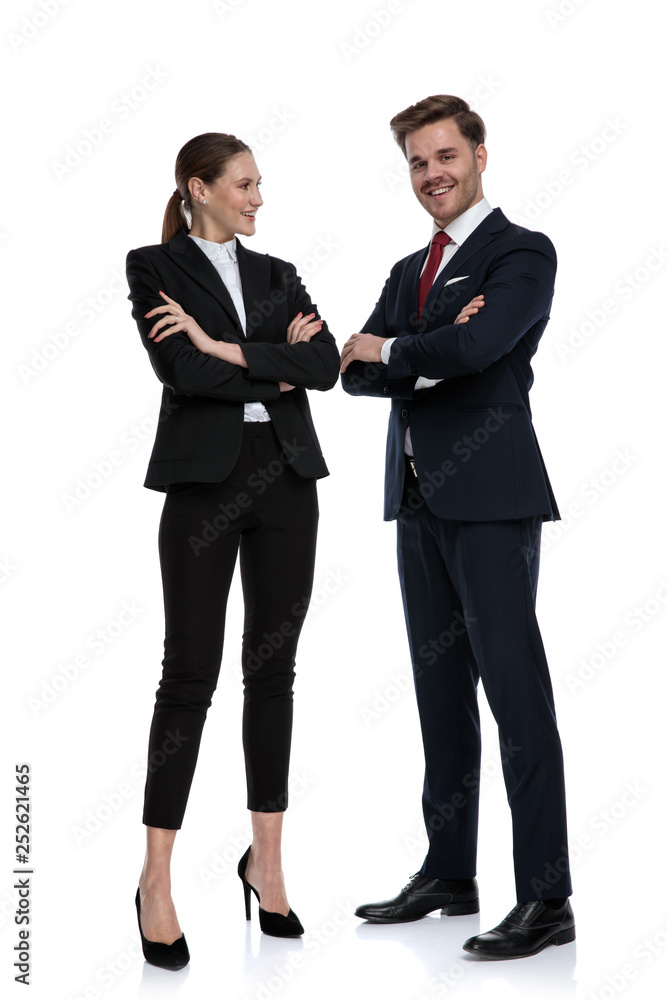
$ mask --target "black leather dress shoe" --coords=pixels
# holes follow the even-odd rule
[[[475,879],[455,880],[440,880],[416,873],[397,896],[389,900],[359,906],[354,914],[370,922],[379,923],[405,922],[419,919],[439,908],[444,915],[457,915],[477,913],[479,909],[478,887]]]
[[[530,901],[517,904],[499,925],[490,931],[470,938],[463,945],[464,950],[481,958],[493,960],[515,959],[534,955],[549,945],[561,945],[575,940],[575,926],[573,912],[568,898],[558,909],[549,908],[542,901]]]

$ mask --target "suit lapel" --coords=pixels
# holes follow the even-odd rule
[[[237,238],[237,256],[241,280],[242,292],[246,315],[246,335],[249,340],[261,325],[271,303],[269,298],[271,270],[270,259],[268,255],[247,250]],[[266,311],[262,312],[262,305]]]
[[[168,244],[168,252],[172,255],[175,262],[187,273],[189,277],[215,298],[228,315],[234,324],[234,328],[240,339],[244,339],[242,326],[229,292],[212,263],[206,255],[188,235],[186,230],[182,229]]]
[[[508,226],[508,221],[500,209],[494,209],[479,225],[462,244],[445,266],[434,282],[428,294],[424,308],[425,312],[433,302],[440,294],[446,282],[464,268],[469,259],[492,241],[496,233]]]

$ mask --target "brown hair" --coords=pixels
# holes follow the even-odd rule
[[[240,153],[252,152],[249,146],[241,140],[230,134],[209,132],[197,136],[188,141],[180,150],[176,159],[175,169],[176,189],[167,203],[162,226],[162,242],[168,242],[183,228],[188,225],[183,212],[184,207],[193,212],[188,186],[189,178],[198,177],[206,184],[211,184],[225,171],[230,160]]]
[[[484,143],[486,135],[486,128],[480,116],[472,110],[466,101],[458,97],[450,95],[437,95],[426,98],[393,117],[390,124],[395,139],[406,156],[406,139],[407,135],[427,125],[446,119],[453,118],[459,130],[474,151],[478,145]]]

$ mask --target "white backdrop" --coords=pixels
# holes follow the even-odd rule
[[[2,10],[3,166],[0,251],[3,278],[3,506],[0,570],[6,710],[1,736],[0,974],[14,994],[16,926],[14,766],[27,761],[32,769],[31,995],[51,1000],[173,996],[398,998],[555,996],[654,997],[665,979],[663,663],[667,562],[664,542],[663,281],[667,252],[660,169],[664,161],[664,51],[652,0],[514,0],[445,4],[432,0],[340,0],[333,6],[298,0],[115,0],[20,0]],[[395,525],[381,522],[386,402],[348,398],[340,388],[309,397],[331,476],[320,483],[321,524],[314,601],[299,647],[290,802],[283,855],[290,898],[309,932],[301,943],[267,939],[245,923],[235,863],[249,842],[240,730],[239,656],[242,609],[237,580],[227,616],[227,646],[183,829],[174,853],[174,896],[193,959],[177,976],[143,966],[132,899],[143,856],[141,807],[147,734],[162,653],[163,619],[156,537],[163,496],[142,487],[161,391],[131,319],[123,268],[127,249],[158,241],[178,148],[200,131],[231,131],[252,144],[263,179],[264,204],[250,247],[294,261],[341,346],[369,315],[392,263],[428,241],[431,224],[414,197],[387,123],[393,114],[431,93],[465,95],[488,124],[486,196],[514,221],[548,233],[560,256],[552,317],[535,360],[534,421],[564,520],[545,529],[538,608],[551,668],[565,753],[578,941],[523,962],[480,964],[463,957],[462,940],[497,923],[514,903],[510,829],[493,722],[484,702],[485,754],[479,858],[482,915],[383,928],[364,926],[350,914],[357,903],[393,894],[421,864],[425,844],[420,805],[422,757],[395,564]]]

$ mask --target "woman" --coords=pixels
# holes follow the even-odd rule
[[[158,537],[165,606],[165,651],[150,734],[143,821],[147,828],[147,850],[135,902],[146,960],[168,968],[181,968],[190,959],[170,895],[170,860],[176,831],[180,828],[195,767],[203,724],[216,684],[222,655],[225,607],[238,551],[245,606],[242,658],[244,688],[243,741],[253,840],[239,866],[249,920],[249,891],[258,897],[262,930],[278,936],[299,935],[304,930],[287,902],[280,858],[282,815],[286,807],[295,652],[312,586],[318,511],[315,480],[328,474],[311,419],[305,389],[331,389],[338,377],[339,357],[334,341],[290,263],[247,250],[235,237],[255,234],[255,215],[262,203],[259,173],[250,147],[233,136],[209,132],[191,139],[177,154],[176,188],[166,208],[161,244],[132,250],[126,260],[132,312],[154,369],[164,386],[161,416],[144,486],[166,493]]]

